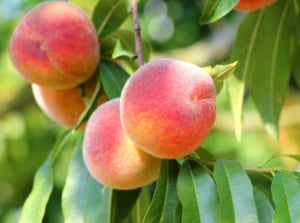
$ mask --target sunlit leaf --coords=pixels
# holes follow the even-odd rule
[[[176,217],[177,215],[176,211],[179,204],[176,187],[176,183],[178,174],[178,166],[177,162],[172,160],[170,161],[165,160],[162,162],[162,166],[160,174],[154,193],[152,200],[143,220],[143,223],[150,223],[157,222],[172,223],[176,221]]]
[[[103,86],[105,92],[110,99],[119,97],[121,94],[124,85],[129,77],[129,76],[125,70],[120,66],[113,62],[107,61],[101,61],[100,66],[100,79]]]
[[[66,130],[61,133],[58,137],[48,157],[45,161],[40,167],[37,171],[34,177],[33,183],[33,187],[31,192],[27,198],[23,206],[20,218],[19,223],[29,223],[27,222],[35,223],[41,223],[45,214],[46,207],[50,197],[53,187],[53,172],[52,166],[54,162],[60,153],[62,149],[73,134],[71,130]]]
[[[208,173],[206,169],[197,163],[192,161],[186,161],[181,168],[180,171],[177,184],[178,195],[182,205],[182,222],[197,222],[210,223],[218,222],[218,215],[219,211],[218,206],[218,196],[215,183],[211,176]]]
[[[36,173],[34,179],[32,191],[26,200],[22,208],[21,216],[19,222],[20,223],[41,223],[43,219],[45,212],[46,207],[50,197],[53,188],[53,184],[52,161],[52,151],[46,160]]]
[[[205,0],[204,6],[201,12],[201,16],[200,23],[203,24],[211,23],[216,21],[221,18],[227,14],[232,10],[239,0],[213,0],[215,1],[209,0]]]
[[[127,17],[129,13],[126,5],[124,0],[99,0],[94,10],[92,18],[99,36],[103,38],[104,37],[110,34],[119,28],[120,25],[124,22]]]
[[[290,173],[284,171],[282,172],[277,172],[274,177],[272,184],[272,194],[275,207],[274,223],[291,222],[300,222],[300,214],[299,210],[300,204],[300,185],[298,179]]]
[[[294,27],[295,12],[292,6],[292,1],[278,1],[274,4],[261,10],[249,14],[242,23],[239,29],[237,39],[231,55],[232,60],[239,61],[235,74],[229,81],[228,87],[231,105],[233,111],[237,135],[240,137],[242,126],[242,120],[243,100],[247,85],[251,85],[251,92],[255,104],[264,122],[266,129],[275,140],[277,138],[278,124],[279,117],[282,106],[287,94],[290,71],[291,47],[291,41],[294,34],[291,33]]]
[[[220,160],[216,162],[214,170],[214,178],[217,185],[217,189],[219,196],[220,203],[219,222],[242,222],[247,223],[258,222],[258,217],[254,198],[252,185],[247,175],[244,170],[237,162],[233,161],[226,161]]]
[[[65,186],[63,190],[62,201],[62,206],[65,219],[65,222],[75,223],[94,222],[110,222],[110,212],[111,194],[111,190],[103,186],[98,182],[94,180],[88,172],[85,166],[82,155],[82,137],[80,137],[74,151],[74,153],[70,164]]]

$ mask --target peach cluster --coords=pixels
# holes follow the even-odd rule
[[[100,48],[96,31],[90,18],[82,9],[75,5],[64,1],[47,1],[37,5],[27,12],[24,17],[20,20],[13,33],[10,42],[10,53],[12,62],[25,79],[32,83],[34,96],[43,111],[52,119],[68,127],[73,127],[85,107],[84,102],[77,87],[83,84],[88,92],[88,97],[90,97],[95,87],[90,81],[95,72],[99,62],[100,56]]]
[[[216,111],[215,101],[216,93],[214,82],[207,72],[195,65],[171,59],[163,59],[152,61],[142,66],[129,78],[122,91],[120,98],[109,101],[98,107],[88,121],[83,143],[83,154],[85,163],[91,175],[100,182],[108,186],[119,189],[133,189],[149,183],[157,179],[162,159],[176,159],[187,155],[195,151],[209,133],[214,123]]]

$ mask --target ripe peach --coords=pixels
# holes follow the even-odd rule
[[[239,10],[250,11],[259,9],[271,4],[272,2],[273,4],[275,0],[240,0],[238,4],[235,7],[235,9]]]
[[[83,156],[87,168],[93,177],[101,183],[107,186],[117,189],[134,189],[145,185],[157,179],[160,168],[161,160],[151,156],[136,147],[123,131],[120,120],[120,101],[118,98],[109,101],[100,106],[94,111],[87,124],[83,144]]]
[[[204,139],[212,128],[215,118],[216,109],[215,106],[215,95],[216,95],[214,83],[208,73],[196,65],[171,59],[157,59],[142,66],[136,72],[127,82],[124,87],[121,96],[121,119],[124,130],[132,141],[140,148],[154,156],[162,158],[177,158],[188,154],[194,151]]]
[[[99,62],[99,45],[96,32],[91,20],[85,12],[78,7],[70,3],[62,1],[47,1],[37,5],[29,11],[20,21],[13,33],[10,42],[10,53],[12,61],[21,74],[30,82],[49,88],[64,89],[74,87],[90,78],[93,74]]]
[[[82,90],[76,87],[69,89],[54,89],[42,87],[38,85],[34,84],[32,86],[33,94],[36,101],[38,105],[41,109],[49,118],[66,127],[71,128],[75,126],[82,112],[85,110],[86,106],[81,91],[83,92],[87,98],[91,99],[94,93],[98,79],[98,75],[95,75],[87,81],[82,85]],[[98,105],[104,103],[107,99],[105,95],[101,95],[98,100]],[[85,127],[84,124],[81,129]]]

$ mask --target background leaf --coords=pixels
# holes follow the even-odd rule
[[[273,221],[274,223],[289,222],[300,222],[300,214],[299,210],[300,204],[300,187],[299,182],[297,178],[291,174],[285,171],[281,172],[277,172],[274,177],[272,184],[272,194],[275,206],[275,213]]]
[[[122,89],[126,82],[129,77],[129,76],[125,70],[120,66],[113,62],[109,61],[101,61],[100,66],[100,79],[103,86],[105,92],[110,99],[120,97]]]
[[[248,83],[251,85],[251,92],[255,104],[264,122],[266,129],[275,140],[277,138],[278,130],[278,123],[280,112],[287,94],[291,65],[290,61],[292,53],[290,48],[293,35],[292,31],[295,25],[295,13],[291,0],[287,1],[278,1],[274,4],[261,10],[249,14],[240,26],[236,42],[231,55],[232,60],[239,61],[234,77],[229,80],[228,87],[231,105],[233,111],[236,127],[237,136],[240,136],[241,128],[241,123],[244,94]]]
[[[216,182],[220,201],[220,210],[219,221],[228,223],[235,222],[252,222],[258,222],[258,219],[256,207],[254,199],[253,190],[250,180],[247,175],[243,169],[236,161],[217,160],[214,170],[214,178]]]
[[[201,16],[200,21],[201,24],[205,24],[214,22],[221,18],[231,11],[237,3],[239,1],[237,0],[215,0],[213,1],[209,0],[205,0],[204,6],[201,12]]]
[[[124,22],[128,15],[129,14],[124,0],[99,0],[94,10],[92,18],[93,21],[99,36],[100,37],[104,37],[110,34],[119,28],[120,25]]]
[[[98,182],[94,180],[87,170],[84,163],[82,155],[82,136],[80,136],[74,152],[69,168],[68,174],[62,196],[62,206],[65,219],[65,222],[75,223],[96,222],[105,222],[109,223],[110,219],[111,189],[106,188]]]
[[[143,223],[163,222],[166,223],[170,222],[171,223],[176,222],[177,212],[176,214],[177,207],[179,204],[176,187],[176,183],[179,169],[178,168],[178,163],[173,160],[168,161],[164,160],[162,164],[160,175],[158,180],[156,186],[152,200],[143,220]]]
[[[213,223],[218,222],[218,215],[219,211],[218,206],[218,198],[216,186],[214,181],[205,168],[197,163],[193,161],[188,160],[181,167],[177,183],[177,187],[178,195],[182,205],[182,222],[187,222],[191,223],[194,222]]]

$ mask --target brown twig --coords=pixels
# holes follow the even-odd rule
[[[135,42],[136,58],[137,56],[139,66],[142,66],[144,62],[142,48],[141,32],[141,28],[140,28],[138,11],[137,2],[136,0],[131,0],[131,7],[133,18],[134,26],[135,38]]]

